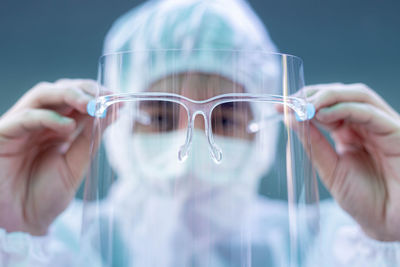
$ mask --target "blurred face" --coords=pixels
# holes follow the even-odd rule
[[[195,72],[166,77],[152,84],[147,91],[155,92],[175,93],[194,100],[205,100],[222,94],[233,93],[245,93],[244,87],[222,76]],[[187,128],[188,119],[186,111],[184,107],[176,103],[164,101],[149,101],[140,104],[139,110],[146,118],[147,123],[141,123],[139,119],[135,124],[135,130],[148,133],[157,133],[168,132]],[[253,120],[253,116],[249,102],[231,102],[217,105],[212,112],[211,119],[211,126],[214,135],[250,140],[255,136],[246,130],[248,125]],[[202,116],[196,116],[194,123],[194,127],[198,129],[204,130],[204,120]]]

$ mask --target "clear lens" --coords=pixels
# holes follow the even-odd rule
[[[136,132],[145,133],[164,133],[181,130],[187,131],[188,119],[187,110],[181,105],[173,102],[163,101],[140,101],[137,106],[136,115],[134,129],[135,127]]]
[[[255,119],[254,112],[252,110],[249,102],[229,102],[217,105],[212,111],[211,116],[211,120],[212,130],[213,134],[221,136],[237,138],[246,140],[250,140],[254,138],[254,133],[250,132],[248,128],[251,123]]]

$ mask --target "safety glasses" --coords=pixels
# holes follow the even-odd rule
[[[269,120],[279,120],[283,117],[275,112],[256,120],[254,113],[255,107],[251,108],[250,104],[256,106],[264,103],[275,104],[279,104],[290,109],[295,115],[296,121],[305,121],[313,118],[315,111],[313,105],[300,98],[275,95],[231,94],[220,95],[206,100],[198,101],[179,95],[168,93],[162,93],[149,92],[145,93],[137,93],[115,94],[102,96],[90,102],[87,107],[87,111],[91,116],[103,118],[106,114],[107,110],[111,105],[128,102],[137,102],[135,115],[136,125],[135,129],[140,132],[151,133],[164,133],[176,130],[186,129],[186,138],[185,142],[181,147],[178,153],[178,159],[183,162],[188,154],[192,140],[192,134],[195,126],[194,122],[197,115],[204,117],[204,128],[213,160],[218,163],[222,158],[222,151],[214,141],[213,134],[245,139],[251,139],[253,134],[258,131]]]

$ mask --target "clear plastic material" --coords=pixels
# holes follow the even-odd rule
[[[104,56],[99,61],[99,93],[88,106],[88,111],[94,118],[91,172],[85,184],[81,263],[99,266],[302,266],[313,257],[313,242],[318,235],[318,195],[314,171],[310,163],[310,144],[308,140],[309,121],[314,115],[314,108],[300,91],[304,84],[301,59],[288,55],[254,51],[206,50],[151,50],[117,53]]]
[[[213,141],[213,132],[212,121],[215,124],[214,131],[224,131],[219,134],[223,136],[230,135],[240,139],[243,135],[250,135],[258,131],[265,120],[282,119],[280,115],[271,116],[255,121],[248,121],[252,117],[249,102],[257,103],[259,102],[280,104],[288,106],[295,112],[295,116],[298,121],[304,121],[312,118],[314,114],[314,109],[312,105],[298,98],[273,95],[241,94],[225,94],[201,101],[195,101],[180,95],[165,93],[149,92],[147,93],[117,94],[98,97],[98,99],[88,104],[88,113],[97,117],[105,117],[107,108],[114,104],[124,102],[141,102],[134,118],[140,125],[144,132],[156,132],[161,134],[166,132],[178,130],[179,122],[183,117],[187,118],[187,133],[185,142],[179,150],[178,155],[178,160],[182,162],[187,158],[191,143],[195,117],[200,113],[204,118],[205,122],[205,134],[207,137],[212,159],[218,164],[222,158],[222,152]],[[168,120],[171,125],[166,127],[159,121],[154,120],[154,115],[162,114],[168,114]],[[222,120],[226,119],[237,120],[233,128],[226,132]],[[234,114],[241,115],[246,114],[244,119]],[[185,112],[182,116],[181,111]]]

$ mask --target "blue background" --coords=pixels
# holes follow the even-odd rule
[[[400,90],[399,86],[400,70],[400,1],[353,0],[319,1],[315,0],[291,1],[286,0],[272,1],[253,0],[249,2],[259,15],[268,28],[271,36],[281,51],[302,57],[305,65],[306,84],[337,82],[351,83],[356,82],[366,83],[384,97],[395,109],[400,110]],[[117,17],[144,1],[113,0],[38,0],[32,1],[10,0],[0,0],[0,114],[4,113],[24,92],[40,81],[54,81],[62,77],[77,78],[96,78],[97,60],[101,53],[104,36]]]

